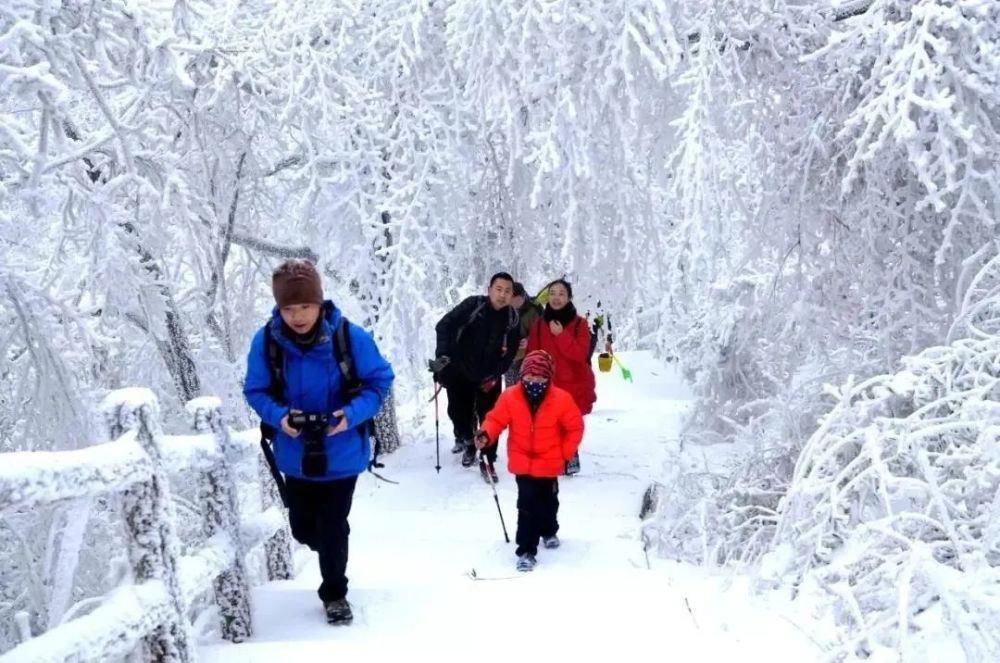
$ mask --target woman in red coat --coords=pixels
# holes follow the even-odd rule
[[[590,413],[596,400],[596,380],[589,360],[590,350],[590,330],[586,319],[578,315],[572,301],[572,285],[561,278],[548,286],[548,301],[542,316],[534,321],[528,336],[527,351],[544,350],[552,356],[555,364],[554,385],[569,392],[583,415]],[[571,475],[579,472],[579,458],[575,455],[566,466],[566,474]]]
[[[558,548],[558,477],[563,471],[566,461],[575,454],[583,435],[583,420],[571,394],[551,384],[554,368],[552,358],[544,351],[535,351],[526,356],[521,367],[521,382],[504,391],[493,409],[488,413],[481,429],[476,436],[476,446],[481,449],[496,443],[501,433],[509,428],[507,443],[509,472],[515,475],[518,488],[517,567],[521,572],[534,569],[540,537],[545,548]]]

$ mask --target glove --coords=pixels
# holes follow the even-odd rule
[[[475,447],[480,450],[490,445],[490,441],[489,437],[485,431],[479,430],[475,435],[474,439]]]
[[[494,389],[497,384],[499,380],[497,377],[491,376],[482,381],[480,385],[480,389],[482,392],[487,393]]]
[[[450,358],[444,354],[434,359],[428,361],[428,370],[434,374],[438,374],[450,364]]]

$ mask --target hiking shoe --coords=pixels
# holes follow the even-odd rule
[[[337,625],[346,625],[351,623],[353,619],[353,614],[350,605],[346,599],[338,599],[340,600],[329,601],[324,603],[325,612],[328,624]]]
[[[516,569],[520,572],[531,572],[535,567],[537,562],[535,556],[526,553],[519,556],[516,563]]]
[[[451,453],[455,454],[464,452],[468,445],[464,439],[460,438],[456,438],[454,445],[451,449]]]
[[[542,537],[542,541],[543,545],[546,549],[554,549],[559,547],[561,543],[559,539],[556,535],[549,537]]]
[[[464,467],[471,467],[476,461],[477,450],[474,445],[469,444],[465,447],[461,461],[461,465]]]

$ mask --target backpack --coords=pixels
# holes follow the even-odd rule
[[[473,323],[489,302],[489,298],[485,296],[480,296],[480,301],[474,309],[467,320],[457,330],[455,336],[455,346],[457,347],[466,328]],[[507,350],[506,339],[512,329],[518,326],[520,321],[519,314],[512,306],[508,306],[509,311],[508,318],[508,323],[505,329],[503,339],[503,345],[501,349],[501,354],[506,354]]]
[[[362,391],[363,384],[356,372],[351,349],[348,320],[342,317],[331,340],[333,347],[334,358],[341,373],[341,395],[344,401],[348,402]],[[284,356],[282,348],[273,338],[269,321],[264,327],[264,342],[267,362],[271,377],[270,394],[277,402],[284,402]],[[262,436],[261,444],[265,459],[278,488],[283,504],[287,507],[287,494],[284,479],[278,469],[272,446],[277,430],[268,424],[261,422],[260,428]],[[376,478],[391,483],[398,483],[381,476],[373,468],[384,468],[384,464],[377,461],[381,450],[381,442],[374,433],[371,419],[363,425],[362,434],[374,439],[372,460],[368,463],[368,469]]]

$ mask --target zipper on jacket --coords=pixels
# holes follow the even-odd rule
[[[530,402],[527,402],[531,423],[530,428],[530,442],[532,454],[532,458],[536,458],[535,431],[535,416],[537,412],[532,410]],[[541,406],[541,402],[539,402],[539,410]],[[524,398],[527,401],[527,397]]]

